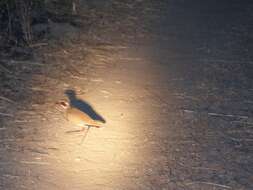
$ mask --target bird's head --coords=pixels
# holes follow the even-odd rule
[[[56,105],[62,107],[60,108],[66,109],[70,106],[68,101],[62,100],[57,102],[56,101]]]

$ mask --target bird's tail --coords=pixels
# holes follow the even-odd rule
[[[105,127],[104,123],[101,122],[97,120],[94,120],[93,122],[89,124],[89,126],[97,128],[101,128]]]

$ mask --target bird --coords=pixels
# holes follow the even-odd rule
[[[81,142],[82,143],[86,136],[90,127],[99,128],[104,128],[103,123],[100,122],[92,118],[87,114],[79,109],[70,105],[68,101],[65,101],[63,100],[56,103],[57,105],[61,105],[59,106],[64,109],[65,113],[65,117],[67,121],[68,121],[75,126],[82,127],[82,131],[86,130],[86,132]]]

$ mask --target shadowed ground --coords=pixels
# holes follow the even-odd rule
[[[252,159],[252,124],[253,97],[252,84],[252,35],[250,31],[253,18],[251,1],[240,3],[236,1],[195,1],[115,1],[110,10],[105,10],[103,24],[99,25],[93,37],[97,41],[91,44],[84,40],[58,51],[47,51],[44,56],[44,64],[41,73],[34,74],[31,81],[34,91],[26,106],[18,106],[13,119],[4,119],[1,130],[0,185],[1,189],[81,189],[97,190],[101,189],[150,190],[162,189],[177,190],[211,190],[232,189],[249,190],[253,188],[252,183],[253,164]],[[106,120],[106,129],[91,129],[82,147],[78,144],[82,134],[70,134],[64,133],[73,128],[55,108],[53,103],[67,96],[73,104],[81,100],[87,101],[102,116],[101,120]],[[38,101],[42,98],[43,102]]]

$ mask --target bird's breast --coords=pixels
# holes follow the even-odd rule
[[[68,108],[66,112],[66,116],[67,120],[75,125],[80,126],[84,126],[89,125],[91,119],[88,115],[81,111],[75,108]]]

